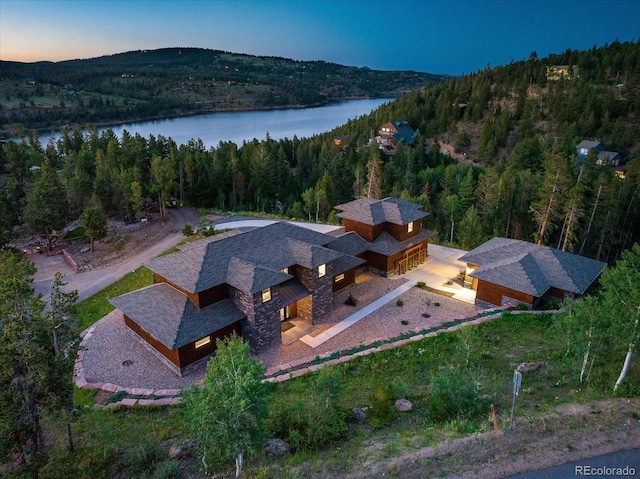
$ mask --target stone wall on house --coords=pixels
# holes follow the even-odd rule
[[[247,315],[242,324],[242,334],[244,339],[249,342],[252,352],[257,354],[266,350],[275,345],[279,345],[282,341],[281,334],[281,328],[279,315],[280,303],[278,291],[278,287],[271,288],[271,300],[263,304],[261,291],[252,296],[234,288],[230,287],[230,296],[236,306]]]
[[[322,277],[318,277],[318,272],[317,268],[310,269],[308,268],[298,267],[296,271],[296,277],[311,293],[309,300],[305,299],[298,302],[298,317],[303,320],[312,322],[310,324],[319,324],[323,322],[325,317],[330,314],[333,304],[333,272],[330,264],[328,264],[326,274]]]

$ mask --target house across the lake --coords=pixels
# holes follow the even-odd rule
[[[155,284],[109,300],[123,313],[125,324],[143,340],[176,374],[183,374],[189,366],[209,356],[215,351],[217,338],[222,338],[235,332],[249,342],[255,353],[281,344],[283,324],[294,318],[310,325],[320,323],[333,306],[333,292],[353,284],[360,269],[366,267],[385,275],[403,272],[426,260],[428,238],[435,233],[421,228],[421,219],[428,214],[421,211],[419,205],[392,198],[380,200],[362,198],[336,207],[344,223],[344,233],[340,235],[323,234],[285,221],[243,232],[235,231],[220,234],[183,247],[180,251],[154,259],[146,265],[153,271]]]
[[[467,263],[465,280],[476,290],[476,302],[481,304],[485,303],[492,306],[512,305],[522,303],[534,308],[539,300],[546,296],[562,299],[566,297],[574,298],[583,294],[599,276],[606,265],[605,263],[571,253],[519,240],[495,237],[460,257],[459,261]]]
[[[379,128],[379,132],[376,140],[380,149],[389,154],[394,154],[398,144],[411,145],[415,144],[415,132],[409,125],[407,121],[392,121],[384,124]]]

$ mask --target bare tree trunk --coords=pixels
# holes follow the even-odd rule
[[[615,392],[618,387],[624,380],[628,371],[632,356],[633,351],[637,337],[638,326],[640,321],[640,306],[638,306],[636,316],[629,346],[622,369],[613,389]]]
[[[602,182],[599,187],[596,199],[588,225],[586,230],[584,234],[584,238],[579,253],[581,255],[583,255],[587,240],[591,230],[595,216],[596,210],[598,206],[602,191],[603,185]]]
[[[69,452],[73,452],[74,450],[74,444],[72,434],[71,425],[69,421],[67,421],[66,424],[66,431],[68,443],[67,446],[67,451]]]
[[[239,453],[236,458],[236,473],[235,477],[240,479],[242,470],[243,462],[243,454]]]
[[[590,351],[591,341],[589,341],[586,352],[585,352],[582,365],[580,374],[579,381],[582,385],[583,381],[584,373],[585,373],[588,362]]]
[[[559,179],[560,173],[558,169],[556,176],[551,195],[545,212],[543,215],[539,232],[539,237],[537,242],[538,246],[542,244],[543,239],[552,211],[553,205],[555,201],[555,195],[557,187],[557,183]]]

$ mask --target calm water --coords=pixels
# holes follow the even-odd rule
[[[265,138],[267,133],[275,140],[297,137],[308,137],[328,131],[347,122],[370,112],[391,99],[367,99],[346,101],[316,108],[218,113],[154,121],[131,123],[110,127],[119,138],[125,129],[133,136],[136,132],[146,139],[149,135],[171,137],[178,145],[186,143],[191,139],[201,139],[207,149],[218,144],[222,141],[231,141],[239,145],[244,141],[261,140]],[[52,134],[45,134],[40,137],[42,145],[46,146]],[[98,129],[104,131],[107,127]],[[56,132],[55,137],[60,137]]]

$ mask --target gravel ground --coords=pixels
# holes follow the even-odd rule
[[[461,318],[476,311],[475,306],[414,287],[398,297],[405,304],[400,308],[394,300],[314,349],[300,341],[270,349],[256,358],[269,367],[304,358],[312,358],[323,353],[344,350],[377,340],[395,337],[407,331],[416,331],[436,326],[452,319]],[[184,377],[179,377],[171,371],[152,353],[142,346],[133,334],[125,325],[121,314],[113,313],[110,318],[99,323],[90,338],[85,341],[86,350],[83,362],[86,380],[93,383],[112,383],[126,388],[171,389],[186,387],[201,379],[205,372],[204,364]],[[333,313],[310,334],[317,335],[373,301],[406,282],[403,278],[389,279],[370,273],[358,275],[357,283],[335,294]],[[343,305],[350,291],[358,301],[357,307]],[[430,314],[430,318],[423,318],[422,313]],[[402,320],[409,321],[405,326]],[[434,306],[437,301],[441,306]]]

